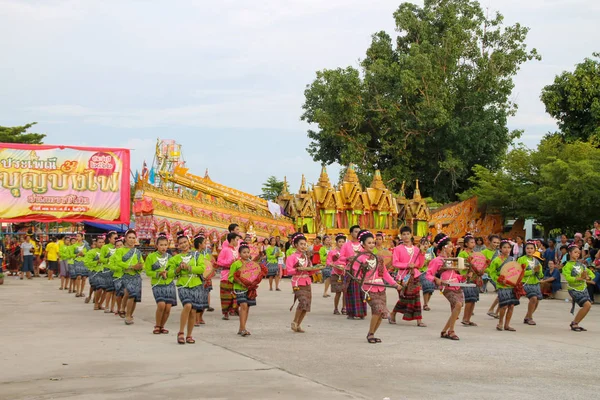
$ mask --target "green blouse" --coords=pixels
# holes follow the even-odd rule
[[[84,263],[86,267],[89,271],[95,272],[99,272],[103,270],[102,266],[99,263],[99,254],[100,250],[96,248],[92,249],[85,254],[84,259]]]
[[[113,272],[113,277],[120,278],[125,274],[132,275],[136,275],[141,274],[141,270],[135,270],[131,267],[139,263],[144,263],[144,261],[140,251],[134,248],[132,249],[125,247],[117,249],[111,258],[111,262],[109,263],[109,267]]]
[[[148,255],[144,263],[144,271],[147,276],[151,278],[151,282],[152,286],[159,285],[168,285],[173,282],[175,275],[175,268],[169,265],[168,262],[171,256],[167,253],[162,257],[159,252],[154,252]],[[160,275],[163,271],[167,271],[167,278],[165,279]]]
[[[278,262],[278,258],[281,252],[278,246],[268,246],[265,251],[267,259],[267,263],[272,264],[277,264]]]
[[[191,267],[191,271],[182,268],[177,276],[176,286],[191,288],[202,285],[202,275],[205,270],[205,265],[203,261],[199,261],[199,253],[195,252],[189,252],[185,254],[180,253],[170,259],[168,263],[168,268],[173,268],[174,272],[179,267],[182,262],[184,262]]]
[[[576,280],[581,277],[583,272],[587,270],[588,277],[591,281],[595,278],[595,274],[587,267],[581,263],[573,261],[568,261],[562,269],[562,273],[566,280],[568,284],[568,290],[582,291],[587,290],[587,282],[583,280]]]
[[[540,279],[544,277],[540,261],[530,256],[525,255],[521,257],[517,260],[518,263],[526,266],[524,273],[523,284],[533,285],[538,284]],[[534,269],[539,266],[540,267],[538,273],[534,272]]]

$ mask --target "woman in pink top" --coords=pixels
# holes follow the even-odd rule
[[[388,314],[385,287],[384,282],[396,288],[396,290],[399,286],[389,273],[383,262],[382,258],[372,253],[375,246],[375,239],[372,233],[366,230],[364,230],[359,233],[358,237],[364,250],[367,254],[362,254],[356,258],[350,267],[352,270],[352,275],[359,279],[363,279],[363,273],[365,273],[364,280],[361,289],[361,295],[370,304],[372,315],[369,331],[367,337],[368,343],[381,343],[380,339],[373,336],[381,324],[382,318],[387,318]]]
[[[356,319],[354,318],[364,319],[367,314],[366,304],[362,300],[361,291],[357,282],[352,280],[346,275],[344,281],[344,286],[346,290],[344,294],[345,298],[347,315],[347,319]],[[358,235],[361,230],[359,226],[355,225],[350,228],[350,238],[341,248],[339,261],[348,267],[348,265],[358,252],[364,251],[358,238]]]
[[[292,237],[292,241],[297,251],[289,256],[286,260],[286,265],[287,273],[291,275],[291,279],[294,295],[294,303],[289,311],[291,311],[298,300],[298,306],[293,320],[291,324],[291,328],[294,332],[301,333],[306,332],[301,328],[301,324],[307,312],[310,312],[312,299],[311,288],[311,272],[298,269],[311,267],[311,261],[307,254],[308,247],[306,237],[301,233],[297,233]]]
[[[234,232],[230,232],[227,236],[227,242],[223,242],[223,246],[218,256],[217,264],[221,269],[220,294],[222,313],[222,320],[229,320],[229,315],[234,313],[236,307],[235,296],[233,292],[233,283],[229,281],[229,271],[232,263],[240,257],[238,252],[240,235]]]
[[[453,286],[448,286],[448,283],[455,282],[463,282],[465,277],[455,270],[444,270],[446,263],[445,259],[451,257],[453,245],[450,239],[447,235],[440,233],[434,238],[437,244],[438,256],[429,263],[426,278],[430,281],[434,281],[437,285],[442,287],[443,294],[449,302],[451,307],[452,312],[441,333],[441,337],[453,340],[460,340],[454,331],[455,323],[459,316],[464,302],[464,296],[461,287]]]
[[[336,248],[328,252],[326,264],[332,268],[330,280],[331,282],[331,292],[335,293],[334,302],[334,315],[340,315],[338,308],[341,297],[343,300],[342,314],[346,314],[346,306],[345,297],[342,297],[344,290],[343,280],[345,275],[344,270],[345,266],[343,262],[340,261],[340,251],[346,241],[346,237],[342,234],[338,234],[335,239],[336,243]]]
[[[422,274],[418,271],[423,265],[425,259],[420,247],[412,244],[412,231],[410,227],[405,226],[400,229],[401,238],[403,243],[394,248],[392,265],[397,271],[396,280],[404,283],[404,287],[399,293],[399,299],[389,319],[389,324],[396,324],[396,313],[402,313],[404,321],[417,321],[417,326],[422,327],[427,327],[422,321],[422,310],[420,300],[420,293],[421,287],[419,277]]]

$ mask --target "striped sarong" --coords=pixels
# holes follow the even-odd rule
[[[348,276],[345,276],[346,288],[347,289],[345,293],[347,315],[350,317],[355,317],[364,318],[367,314],[367,304],[363,301],[364,299],[363,294],[359,286],[359,283],[352,279]]]
[[[233,283],[226,281],[220,281],[220,296],[222,312],[225,315],[229,314],[233,312],[237,306],[237,304],[235,300],[235,296],[233,292]]]

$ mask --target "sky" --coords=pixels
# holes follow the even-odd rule
[[[36,132],[48,134],[45,143],[88,146],[124,147],[132,150],[132,170],[140,170],[145,159],[150,166],[157,138],[174,139],[183,145],[183,153],[191,172],[202,176],[207,168],[212,180],[257,195],[269,175],[288,178],[292,192],[298,190],[303,173],[309,183],[317,183],[320,167],[308,154],[307,124],[300,121],[305,87],[313,81],[317,70],[359,65],[374,33],[381,30],[394,34],[393,13],[401,2],[384,0],[229,0],[211,1],[189,0],[170,1],[134,0],[0,0],[0,32],[2,56],[0,63],[0,126],[19,126],[37,120]],[[520,23],[531,28],[526,44],[537,49],[544,59],[523,65],[516,78],[512,99],[520,105],[517,115],[509,121],[509,127],[526,131],[520,141],[533,148],[545,133],[558,129],[539,99],[541,89],[564,70],[569,70],[598,50],[600,3],[595,0],[483,0],[481,6],[504,14],[506,24]],[[328,166],[329,177],[336,183],[340,166]]]

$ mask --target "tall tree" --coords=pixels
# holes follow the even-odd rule
[[[553,84],[543,87],[541,99],[550,115],[556,119],[561,130],[560,135],[566,142],[573,142],[577,140],[590,141],[600,147],[600,60],[600,53],[593,53],[594,58],[586,58],[583,63],[578,64],[573,72],[564,72],[556,77]]]
[[[0,143],[13,143],[36,144],[41,144],[46,135],[37,133],[29,133],[25,132],[38,122],[33,122],[23,126],[11,127],[6,127],[0,126]]]
[[[280,195],[283,190],[284,186],[284,182],[279,180],[274,176],[270,176],[267,180],[263,185],[262,190],[262,194],[258,196],[266,200],[273,201]]]
[[[525,42],[528,29],[518,24],[504,27],[502,15],[487,16],[475,0],[425,0],[423,8],[411,3],[402,3],[394,15],[399,35],[394,39],[385,32],[375,33],[359,70],[352,67],[318,71],[314,82],[306,87],[303,120],[316,125],[319,129],[310,129],[307,134],[311,140],[308,150],[315,161],[346,165],[352,162],[369,172],[379,168],[385,180],[396,178],[392,189],[398,190],[402,180],[412,182],[419,178],[422,192],[439,201],[453,200],[457,193],[467,189],[474,164],[479,164],[491,170],[497,170],[509,144],[521,133],[507,129],[506,119],[515,113],[517,105],[508,99],[514,86],[513,77],[524,62],[539,57],[536,51],[527,49]]]
[[[550,135],[543,139],[537,150],[533,151],[520,147],[509,152],[503,169],[493,172],[481,166],[475,166],[474,176],[470,179],[473,185],[471,189],[462,194],[461,199],[476,195],[480,204],[491,206],[503,212],[507,217],[532,218],[544,226],[546,232],[556,229],[571,234],[589,227],[597,214],[597,200],[600,196],[600,154],[600,150],[587,142],[564,143],[560,135]]]

